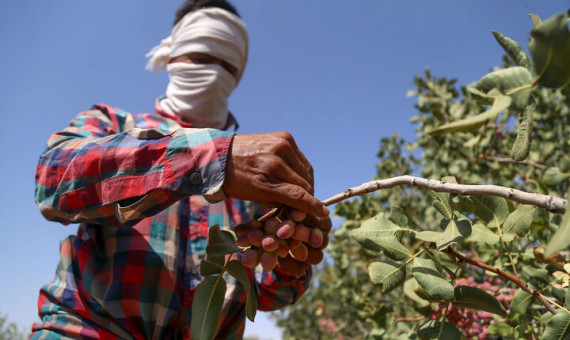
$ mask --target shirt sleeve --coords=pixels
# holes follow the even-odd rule
[[[309,286],[312,275],[312,267],[307,268],[303,276],[297,278],[284,271],[277,265],[272,271],[268,272],[262,269],[257,271],[255,275],[258,292],[258,309],[262,311],[271,311],[279,309],[295,303],[304,293]]]
[[[46,219],[65,223],[90,222],[100,224],[110,224],[120,227],[132,226],[141,219],[155,214],[182,198],[191,195],[202,195],[213,202],[219,197],[223,183],[226,158],[234,133],[210,129],[179,128],[166,132],[158,128],[148,129],[133,128],[125,129],[126,126],[134,126],[134,117],[124,111],[114,109],[106,105],[96,105],[90,110],[79,114],[66,129],[51,135],[46,149],[40,157],[36,172],[35,199],[40,211]]]

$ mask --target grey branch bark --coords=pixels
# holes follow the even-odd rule
[[[362,195],[379,190],[392,188],[397,186],[404,185],[424,188],[438,192],[466,195],[474,195],[495,196],[504,198],[524,204],[533,205],[554,213],[562,214],[565,212],[567,201],[561,198],[535,193],[529,193],[511,188],[492,185],[470,185],[460,184],[405,175],[386,179],[368,182],[356,187],[347,189],[342,193],[329,198],[322,202],[327,206],[339,202],[351,197]]]

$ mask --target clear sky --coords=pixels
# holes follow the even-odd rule
[[[323,199],[370,180],[374,175],[380,138],[398,132],[409,140],[415,133],[408,120],[414,113],[414,98],[406,98],[406,92],[413,87],[413,77],[429,67],[434,75],[458,78],[461,85],[475,81],[500,62],[503,53],[489,31],[496,30],[520,42],[526,50],[531,22],[527,15],[534,12],[545,19],[570,7],[570,0],[389,1],[376,0],[233,0],[249,28],[251,44],[249,63],[242,82],[230,98],[230,108],[241,124],[240,133],[257,133],[284,130],[291,132],[315,169],[317,198]],[[0,137],[0,176],[2,192],[0,199],[1,230],[0,311],[22,326],[38,320],[36,303],[39,287],[51,280],[57,263],[59,239],[75,231],[75,226],[65,226],[44,221],[35,206],[33,198],[35,166],[49,136],[66,126],[75,115],[96,103],[105,103],[133,112],[152,112],[155,99],[166,91],[167,77],[144,71],[145,53],[169,34],[174,12],[182,1],[101,0],[95,1],[59,0],[2,0],[0,4],[0,89],[4,109],[1,115],[4,127]],[[255,325],[248,325],[246,334],[258,334],[265,339],[279,339],[278,333],[261,314]]]

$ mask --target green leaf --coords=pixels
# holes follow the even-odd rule
[[[527,292],[519,288],[516,292],[511,303],[510,308],[511,313],[524,314],[528,312],[528,310],[532,304],[533,300],[533,296]]]
[[[535,27],[541,23],[542,23],[542,21],[540,17],[538,15],[530,13],[529,16],[532,22],[534,27]]]
[[[548,195],[550,191],[549,190],[544,183],[536,179],[529,179],[529,184],[533,184],[536,188],[538,193],[546,195]]]
[[[439,251],[451,245],[461,241],[470,235],[472,230],[471,225],[471,221],[465,218],[461,218],[456,215],[452,220],[446,219],[443,220],[443,224],[446,229],[442,232],[424,231],[416,234],[416,238],[429,242],[436,242],[437,250]]]
[[[550,291],[549,294],[560,301],[563,301],[565,297],[565,289],[561,288],[557,288],[552,286],[550,286],[548,290],[546,292]]]
[[[244,287],[247,296],[246,305],[246,315],[250,321],[254,322],[255,317],[257,310],[257,305],[258,301],[256,291],[254,285],[252,285],[249,279],[249,276],[246,269],[241,262],[235,260],[231,260],[226,267],[227,272],[237,279]]]
[[[558,167],[551,167],[546,170],[543,174],[542,179],[542,183],[546,184],[547,185],[553,186],[557,185],[566,180],[570,177],[570,173],[562,173]]]
[[[510,242],[514,239],[515,235],[523,236],[527,233],[534,219],[534,216],[536,211],[536,207],[531,205],[519,204],[516,210],[509,215],[506,220],[503,224],[503,238],[506,242]]]
[[[406,277],[406,263],[398,263],[391,261],[386,261],[384,262],[375,262],[369,265],[368,269],[371,280],[374,284],[380,285],[382,293],[387,294],[395,288],[401,285],[404,281]]]
[[[507,93],[511,90],[524,86],[530,85],[532,82],[532,76],[528,69],[521,66],[515,66],[492,72],[482,77],[477,83],[475,87],[485,93],[486,93],[494,89],[497,89],[503,93]],[[522,111],[528,104],[530,96],[531,90],[530,88],[515,92],[510,95],[512,101],[510,106],[517,111]]]
[[[235,245],[235,235],[229,231],[221,230],[220,229],[219,225],[213,225],[209,230],[208,244],[206,249],[206,253],[210,256],[214,257],[234,253],[241,250],[240,248]]]
[[[500,241],[500,237],[494,232],[481,223],[477,223],[472,226],[472,232],[467,241],[474,242],[484,242],[490,245],[495,245]]]
[[[550,321],[546,326],[546,329],[543,336],[543,340],[566,340],[570,339],[570,313],[566,312],[562,310],[558,310],[558,312]]]
[[[547,312],[541,316],[539,321],[541,325],[546,325],[551,321],[554,316],[551,312]]]
[[[442,238],[436,243],[437,247],[437,250],[441,250],[451,245],[461,241],[470,235],[472,231],[471,222],[469,219],[455,217],[451,220],[445,230],[442,234]]]
[[[432,296],[428,294],[428,293],[425,289],[420,286],[418,286],[418,287],[414,289],[414,293],[420,298],[426,301],[433,302],[438,302],[438,303],[442,302],[442,300],[438,298]]]
[[[402,227],[407,228],[408,226],[408,219],[404,211],[401,207],[391,207],[390,212],[389,220],[391,221],[395,224]]]
[[[442,300],[449,301],[454,301],[454,288],[452,284],[443,277],[436,267],[435,263],[429,259],[415,258],[413,262],[413,267],[412,271],[414,277],[418,283],[431,297]]]
[[[474,205],[470,197],[461,195],[454,195],[456,194],[452,195],[450,199],[450,203],[452,207],[452,209],[457,210],[459,210],[463,212],[473,212],[474,206]]]
[[[570,29],[568,24],[570,19],[570,15],[567,11],[566,13],[557,13],[550,18],[534,27],[530,33],[531,37],[528,47],[533,60],[535,69],[538,75],[538,82],[541,86],[556,88],[562,87],[570,81],[570,44]]]
[[[423,231],[416,234],[416,238],[423,241],[436,243],[437,242],[442,238],[442,232],[427,231]]]
[[[500,96],[495,99],[492,107],[488,110],[478,115],[461,120],[448,123],[428,131],[427,134],[432,135],[437,135],[445,133],[474,131],[489,120],[494,120],[500,112],[504,111],[510,106],[512,99],[508,96]]]
[[[226,283],[221,275],[206,277],[196,288],[192,305],[191,335],[193,339],[204,340],[208,340],[213,339],[217,332],[218,323],[220,318],[226,290]]]
[[[568,287],[567,289],[566,287],[565,293],[565,297],[564,299],[566,306],[570,306],[570,287]]]
[[[544,267],[538,268],[531,266],[523,266],[522,271],[535,280],[538,280],[545,284],[549,284],[550,280],[549,281],[550,277],[548,270]]]
[[[450,220],[453,216],[453,211],[449,203],[449,194],[438,192],[431,191],[430,194],[433,199],[432,206],[445,218]]]
[[[418,330],[418,334],[419,336],[428,340],[435,340],[433,339],[442,340],[461,340],[461,334],[458,328],[452,324],[445,321],[442,328],[440,321],[435,320],[431,320],[423,324]]]
[[[530,71],[531,69],[531,64],[530,60],[525,52],[519,43],[512,39],[496,31],[492,31],[493,34],[497,41],[511,59],[516,65],[524,67]]]
[[[524,112],[519,114],[519,125],[516,139],[511,150],[511,158],[516,161],[523,161],[528,157],[530,150],[532,140],[533,126],[533,116],[535,108],[535,105],[529,105],[525,108]]]
[[[494,100],[499,97],[503,96],[503,95],[499,90],[495,89],[492,90],[485,93],[481,91],[473,86],[467,86],[466,89],[472,96],[472,97],[478,104],[483,105],[489,105],[493,104]]]
[[[389,220],[385,213],[381,213],[364,222],[360,228],[352,230],[351,234],[358,243],[365,248],[374,251],[383,251],[385,255],[396,261],[403,261],[409,259],[412,255],[409,249],[402,245],[395,234],[403,229]]]
[[[455,298],[454,305],[462,307],[485,311],[504,317],[508,316],[506,311],[497,299],[479,288],[461,285],[454,288]]]
[[[488,334],[495,335],[499,335],[503,337],[508,337],[512,335],[513,331],[513,326],[503,322],[499,323],[495,323],[488,326],[487,329]],[[489,339],[489,337],[486,338]]]
[[[562,250],[570,246],[570,200],[568,200],[565,213],[562,218],[559,228],[552,236],[550,240],[545,248],[545,256],[550,257],[554,253],[558,251]]]
[[[509,213],[508,207],[507,203],[505,199],[493,196],[472,196],[472,200],[474,204],[474,213],[479,217],[485,221],[489,227],[496,228],[498,229],[506,219]]]
[[[430,303],[424,299],[420,297],[419,297],[415,291],[417,288],[421,288],[417,282],[414,278],[411,278],[405,281],[403,290],[405,295],[412,300],[418,303],[422,307],[426,307]]]
[[[210,257],[210,255],[207,259],[203,260],[200,264],[200,274],[203,276],[208,276],[222,273],[224,269],[223,269],[225,261],[225,256]]]

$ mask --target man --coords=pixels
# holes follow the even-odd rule
[[[32,339],[179,339],[188,338],[195,287],[203,280],[199,270],[207,242],[208,228],[216,224],[227,230],[259,216],[258,205],[243,200],[267,203],[276,206],[285,205],[309,213],[304,223],[327,232],[331,229],[327,208],[313,196],[313,177],[312,168],[288,133],[283,132],[255,135],[236,135],[228,130],[237,127],[235,119],[227,110],[227,99],[241,78],[246,64],[249,43],[246,28],[233,6],[222,0],[193,0],[185,3],[178,12],[172,34],[150,53],[149,67],[158,69],[167,68],[171,79],[165,96],[156,102],[155,114],[131,114],[101,103],[78,115],[67,128],[51,136],[47,148],[40,158],[36,173],[36,200],[42,214],[49,220],[65,223],[81,223],[77,232],[61,242],[61,258],[53,281],[41,289],[38,304],[42,323],[34,325]],[[258,287],[259,310],[272,310],[295,302],[306,290],[311,274],[311,266],[287,256],[271,271],[249,272],[250,280]],[[234,282],[228,286],[217,338],[222,339],[242,338],[245,322],[245,293],[241,284]]]

